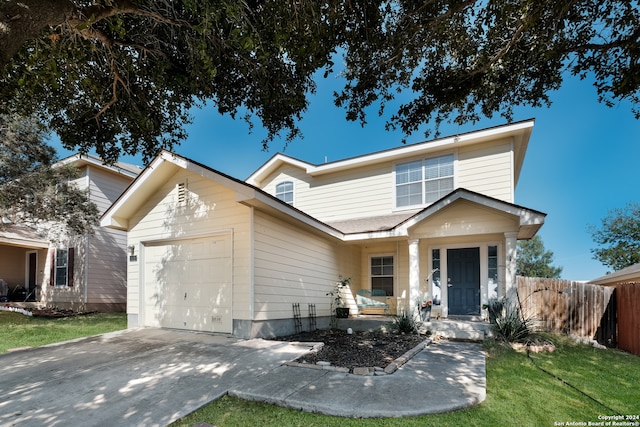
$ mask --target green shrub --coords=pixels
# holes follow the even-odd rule
[[[414,320],[410,316],[405,313],[401,314],[403,315],[398,316],[394,316],[393,321],[391,327],[394,332],[401,333],[415,333],[419,330]]]
[[[533,319],[529,318],[525,318],[515,304],[506,302],[504,299],[493,299],[489,301],[487,309],[496,337],[507,342],[525,342],[533,335]]]

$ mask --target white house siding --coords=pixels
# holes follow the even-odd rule
[[[254,266],[255,270],[254,299],[255,312],[254,320],[258,321],[278,319],[292,319],[292,303],[299,303],[304,318],[308,309],[307,304],[315,303],[317,316],[328,316],[330,311],[330,298],[326,295],[334,285],[341,274],[346,277],[352,277],[356,272],[351,270],[351,260],[354,254],[351,248],[342,246],[285,222],[256,211],[254,219]]]
[[[509,231],[518,231],[519,225],[519,218],[493,209],[484,207],[468,201],[460,200],[455,202],[450,206],[431,216],[426,220],[409,229],[411,236],[415,238],[427,238],[450,237],[503,233]]]
[[[137,215],[130,219],[128,245],[133,245],[140,256],[136,262],[128,261],[128,298],[127,310],[130,327],[139,326],[142,318],[140,312],[141,298],[143,251],[144,242],[161,242],[168,239],[183,239],[228,233],[232,236],[233,260],[232,272],[233,290],[233,303],[232,314],[234,319],[250,319],[250,227],[251,209],[236,202],[235,192],[224,186],[183,169],[179,169],[176,174],[166,181],[138,211]],[[185,183],[187,188],[187,203],[182,206],[178,205],[177,183]]]
[[[300,209],[302,209],[299,204],[300,202],[300,195],[303,195],[302,199],[304,200],[305,196],[304,195],[309,193],[309,184],[310,178],[303,169],[291,165],[285,164],[263,181],[262,189],[269,194],[274,195],[276,194],[276,186],[280,183],[286,181],[291,181],[294,185],[294,206]]]
[[[392,163],[388,163],[358,168],[333,174],[327,176],[323,175],[315,177],[308,176],[300,169],[289,166],[284,166],[265,180],[263,186],[264,191],[270,194],[275,194],[275,186],[282,181],[290,180],[294,181],[294,206],[315,217],[325,221],[331,221],[391,214],[394,206],[393,193]]]
[[[290,165],[283,166],[263,181],[262,187],[268,194],[275,194],[275,188],[278,183],[291,180],[294,184],[294,206],[324,221],[332,221],[386,215],[395,212],[394,188],[393,173],[396,162],[387,161],[379,164],[356,168],[327,175],[309,176],[303,169]],[[452,153],[456,155],[455,183],[457,188],[461,187],[512,203],[514,198],[513,178],[512,145],[510,139],[503,140],[434,153],[428,155],[402,159],[402,162],[422,159]]]
[[[488,143],[476,146],[463,147],[458,152],[457,175],[458,179],[457,186],[508,202],[513,203],[514,199],[512,155],[512,143],[508,140],[503,140],[498,142]]]

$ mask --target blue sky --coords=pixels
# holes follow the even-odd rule
[[[548,108],[516,108],[514,121],[532,118],[536,120],[520,179],[516,191],[516,203],[548,214],[540,233],[546,248],[554,253],[554,265],[563,267],[562,277],[571,280],[589,280],[606,274],[608,269],[592,258],[591,249],[596,247],[588,230],[588,224],[598,225],[611,209],[622,207],[633,201],[640,201],[640,175],[637,170],[640,166],[640,121],[635,120],[628,102],[609,108],[597,102],[595,90],[589,82],[569,77],[561,89],[551,94],[553,105]],[[265,134],[256,122],[254,132],[249,134],[246,122],[219,115],[212,107],[193,111],[194,121],[187,129],[189,137],[173,151],[240,179],[244,179],[276,153],[281,152],[311,163],[323,163],[326,159],[332,161],[401,146],[402,134],[384,131],[384,122],[373,109],[366,127],[344,120],[344,111],[333,105],[331,93],[339,84],[335,77],[318,81],[318,93],[312,97],[309,109],[300,124],[304,138],[291,142],[285,149],[283,141],[273,141],[268,152],[262,150],[261,141]],[[445,136],[506,123],[504,119],[498,117],[462,127],[447,125],[441,126],[441,135]],[[426,140],[421,132],[407,138],[408,144]],[[141,158],[125,157],[123,161],[142,165]],[[70,152],[60,149],[59,156],[66,157]]]

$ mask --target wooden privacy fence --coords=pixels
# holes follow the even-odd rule
[[[618,315],[618,347],[637,355],[640,355],[640,283],[628,283],[616,285],[616,296]]]
[[[559,279],[550,279],[523,277],[518,276],[518,293],[521,306],[524,316],[534,318],[540,327],[549,331],[556,331],[589,339],[597,340],[600,344],[610,347],[616,347],[617,341],[615,288]]]

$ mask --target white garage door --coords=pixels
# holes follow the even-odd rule
[[[144,322],[146,326],[164,327],[202,331],[232,333],[232,280],[231,239],[229,234],[204,238],[190,239],[144,245]]]

